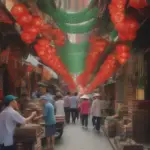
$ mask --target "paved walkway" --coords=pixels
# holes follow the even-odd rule
[[[78,123],[78,125],[70,124],[65,127],[64,133],[61,140],[57,141],[56,144],[55,150],[112,150],[110,144],[106,138],[103,133],[97,133],[91,129],[93,128],[92,127],[87,130],[86,129],[82,129]]]

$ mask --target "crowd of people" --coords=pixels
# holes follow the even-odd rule
[[[54,148],[55,140],[56,125],[56,121],[55,116],[64,116],[66,124],[72,123],[75,124],[79,119],[83,128],[88,128],[89,115],[90,116],[92,116],[92,120],[93,126],[96,131],[100,131],[100,127],[102,114],[102,111],[104,107],[104,102],[101,97],[102,96],[98,93],[94,93],[92,103],[88,95],[81,95],[79,97],[78,93],[72,93],[68,92],[64,97],[60,92],[56,93],[55,99],[51,94],[47,92],[42,95],[41,95],[39,99],[41,104],[43,107],[43,114],[39,116],[37,116],[36,112],[33,112],[28,118],[24,118],[18,111],[18,107],[16,99],[18,98],[12,95],[9,95],[4,98],[4,102],[5,106],[1,112],[0,113],[0,150],[15,150],[13,139],[14,134],[15,130],[17,124],[25,124],[32,120],[37,120],[43,118],[45,122],[45,134],[47,141],[47,149],[49,149]],[[34,97],[35,99],[36,95],[34,92]]]

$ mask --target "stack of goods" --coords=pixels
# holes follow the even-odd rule
[[[36,102],[31,101],[33,102],[28,103],[27,107],[24,109],[23,115],[26,117],[30,116],[33,111],[36,111],[37,112],[37,116],[40,116],[42,113],[42,108],[37,100],[37,102],[35,101]],[[32,123],[39,123],[43,121],[41,120],[37,120],[39,121],[32,121]]]
[[[134,100],[135,101],[129,101],[128,106],[128,114],[131,118],[132,119],[133,112],[137,110],[138,108],[138,101]]]
[[[108,137],[112,137],[111,138],[116,136],[116,120],[115,120],[111,118],[110,119],[107,117],[104,124],[105,129]]]
[[[15,149],[20,150],[24,150],[28,149],[33,150],[40,150],[42,148],[41,141],[42,135],[44,131],[43,130],[41,127],[41,126],[34,124],[28,124],[24,126],[20,126],[22,127],[16,129],[15,134],[15,140],[17,148]]]
[[[124,130],[123,126],[124,127],[123,121],[121,120],[122,121],[117,121],[116,124],[116,134],[117,136],[121,136],[123,134]]]

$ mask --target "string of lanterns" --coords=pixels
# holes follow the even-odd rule
[[[32,16],[25,5],[23,4],[16,4],[12,7],[11,12],[11,13],[16,20],[16,22],[20,25],[21,29],[21,38],[25,43],[30,44],[34,42],[36,43],[34,46],[34,48],[37,54],[46,65],[50,67],[54,70],[60,75],[61,75],[66,83],[68,83],[69,87],[71,90],[75,90],[76,87],[72,77],[71,76],[63,64],[60,58],[56,54],[56,50],[55,46],[63,46],[65,42],[65,36],[63,32],[59,29],[57,28],[53,28],[51,25],[44,23],[43,19],[39,16]]]
[[[88,55],[86,59],[86,65],[85,70],[79,77],[78,75],[77,82],[77,83],[84,87],[86,84],[87,86],[88,81],[90,80],[90,76],[93,71],[94,71],[96,64],[97,64],[100,57],[100,56],[105,49],[108,45],[109,44],[107,40],[106,42],[106,40],[101,38],[102,37],[92,36],[89,39],[90,46],[90,50]]]
[[[112,23],[113,21],[114,27],[118,33],[119,40],[123,42],[128,42],[129,40],[130,44],[136,37],[136,34],[139,28],[140,28],[140,24],[137,21],[137,20],[128,15],[126,15],[126,9],[127,1],[125,0],[112,0],[110,4],[109,5],[109,10]],[[88,93],[92,92],[98,85],[103,84],[106,80],[112,76],[113,72],[115,72],[117,68],[118,65],[116,64],[125,64],[130,57],[130,51],[131,47],[128,45],[124,43],[118,43],[120,44],[116,44],[113,54],[109,55],[100,69],[92,83],[85,89],[85,92]],[[129,0],[129,4],[128,5],[136,9],[143,8],[149,5],[146,0]]]

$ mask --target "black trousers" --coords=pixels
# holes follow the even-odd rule
[[[101,121],[101,117],[98,117],[94,116],[93,115],[92,120],[93,125],[96,129],[97,130],[99,131],[100,129],[101,123],[100,125]]]
[[[83,114],[81,119],[82,121],[82,126],[83,126],[87,127],[88,125],[88,115],[84,114]]]
[[[78,115],[78,108],[71,108],[72,123],[73,122],[74,124]]]
[[[8,146],[0,145],[0,150],[16,150],[15,146],[14,145],[10,146]]]
[[[70,108],[68,107],[64,107],[65,117],[65,119],[66,123],[70,123]]]

